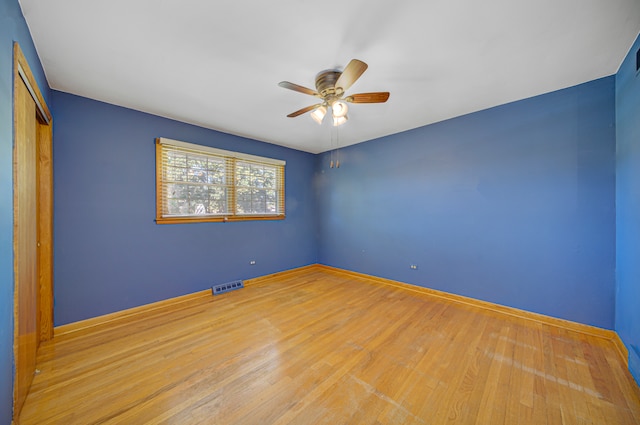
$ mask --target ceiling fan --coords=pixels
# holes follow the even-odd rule
[[[314,96],[322,100],[321,102],[288,114],[287,117],[293,118],[311,111],[311,116],[317,123],[321,124],[329,108],[332,108],[333,126],[339,126],[347,121],[348,103],[383,103],[388,100],[390,92],[377,92],[353,94],[345,97],[345,93],[368,68],[368,64],[356,59],[352,59],[342,72],[334,69],[322,71],[316,75],[315,81],[316,91],[284,80],[278,86],[302,93]]]

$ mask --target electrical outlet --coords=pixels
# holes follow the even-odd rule
[[[249,262],[250,265],[255,265],[256,263],[256,261],[254,260],[250,260],[250,264]]]
[[[415,264],[411,264],[410,267],[411,269],[416,270],[418,269],[418,266]]]

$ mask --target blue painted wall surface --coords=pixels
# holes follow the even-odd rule
[[[406,282],[609,329],[614,327],[615,203],[615,102],[614,77],[607,78],[341,149],[341,168],[329,169],[329,153],[318,157],[316,176],[320,242],[319,259],[324,264]],[[417,264],[418,270],[410,270],[410,264]]]
[[[12,414],[13,380],[13,233],[13,169],[12,165],[13,141],[13,42],[18,41],[39,85],[46,102],[50,106],[50,94],[47,81],[36,53],[29,31],[17,0],[0,0],[0,424],[10,423]]]
[[[640,74],[636,72],[636,53],[640,48],[640,37],[638,37],[615,77],[616,81],[616,140],[617,144],[616,163],[616,295],[616,329],[629,351],[630,369],[636,381],[640,382]]]
[[[56,113],[54,157],[55,305],[55,324],[59,325],[210,288],[212,284],[254,277],[310,264],[317,262],[317,242],[314,236],[315,215],[313,190],[314,155],[202,128],[60,92],[53,91],[53,102]],[[278,221],[155,225],[155,137],[163,137],[278,159],[286,160],[286,219]],[[249,260],[256,260],[256,265],[250,266]]]

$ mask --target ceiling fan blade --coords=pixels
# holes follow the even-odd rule
[[[315,104],[317,105],[312,105],[301,109],[292,113],[288,114],[287,117],[293,118],[315,109],[323,105],[321,104]]]
[[[353,85],[358,78],[365,72],[368,67],[366,63],[356,59],[352,59],[341,74],[335,84],[336,89],[341,88],[343,92]]]
[[[283,81],[278,84],[281,87],[302,93],[318,97],[321,97],[321,95],[315,91],[311,89],[292,83],[285,81]]]
[[[351,103],[383,103],[387,101],[390,95],[390,92],[373,92],[369,93],[363,93],[355,94],[347,96],[344,100]]]

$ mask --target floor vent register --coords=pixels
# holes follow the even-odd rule
[[[212,292],[213,296],[218,295],[238,289],[244,288],[244,284],[242,280],[234,281],[222,284],[212,286]]]

